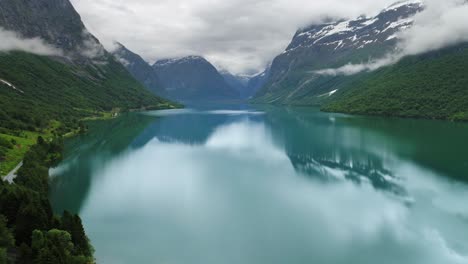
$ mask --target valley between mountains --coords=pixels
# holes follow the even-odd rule
[[[92,33],[106,17],[93,17],[94,8],[78,13],[76,0],[0,0],[0,177],[0,263],[121,263],[151,263],[156,252],[162,263],[266,263],[308,263],[315,257],[331,264],[350,262],[373,263],[390,260],[407,264],[466,263],[466,210],[453,195],[467,198],[466,123],[468,116],[468,30],[464,24],[452,24],[457,36],[435,34],[441,24],[463,19],[468,2],[454,0],[426,29],[422,23],[439,11],[430,5],[438,1],[406,0],[383,6],[377,12],[346,18],[325,14],[298,28],[286,46],[256,71],[232,72],[213,53],[197,54],[196,50],[209,50],[203,43],[195,43],[179,56],[168,55],[150,58],[148,50],[127,39],[115,39],[114,45]],[[219,28],[200,18],[213,11],[194,8],[187,2],[173,6],[178,12],[197,15],[194,33],[174,37],[174,50],[206,27]],[[137,12],[122,2],[99,1],[100,8],[127,15]],[[218,47],[227,41],[217,35],[204,33]],[[241,15],[235,22],[241,25],[255,20]],[[252,27],[252,39],[258,34],[275,37]],[[236,34],[227,29],[222,35],[231,41]],[[263,47],[240,47],[247,53]],[[150,26],[141,24],[132,30],[147,30]],[[189,25],[182,23],[172,23],[181,28]],[[163,23],[166,16],[153,18]],[[154,5],[141,0],[138,5]],[[226,47],[226,54],[236,52]]]

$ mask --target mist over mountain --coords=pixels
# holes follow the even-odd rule
[[[82,62],[89,60],[104,62],[108,59],[108,54],[97,38],[92,35],[86,28],[81,20],[80,16],[68,0],[60,0],[46,1],[42,0],[34,1],[24,1],[6,0],[2,2],[0,10],[0,26],[5,30],[16,33],[19,38],[28,39],[34,39],[43,41],[59,52],[61,56],[76,61]]]

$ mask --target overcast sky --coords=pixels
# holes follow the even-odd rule
[[[202,55],[212,62],[219,68],[225,68],[234,73],[244,73],[249,74],[260,71],[278,54],[284,50],[299,27],[322,21],[326,18],[341,18],[354,17],[364,14],[375,14],[384,7],[397,0],[130,0],[71,0],[82,17],[89,30],[99,38],[109,50],[112,46],[113,41],[119,41],[151,63],[159,59],[192,55]]]

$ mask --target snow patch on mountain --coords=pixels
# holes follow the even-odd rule
[[[409,18],[403,19],[390,23],[391,24],[382,31],[383,32],[385,32],[391,29],[398,29],[403,30],[409,27],[413,24],[414,20],[415,19],[411,17]]]
[[[178,64],[189,63],[195,61],[205,61],[204,57],[193,55],[189,56],[177,58],[163,59],[162,60],[156,61],[155,66],[162,66],[160,67],[167,66],[173,64]]]
[[[427,2],[427,5],[423,5],[421,1],[411,0],[410,1],[400,2],[384,10],[384,12],[392,12],[399,8],[417,6],[424,6],[424,10],[406,18],[400,17],[397,21],[385,23],[386,27],[381,33],[394,32],[386,38],[386,41],[398,40],[393,50],[385,56],[379,59],[373,59],[368,62],[363,62],[359,64],[355,64],[349,63],[338,68],[318,70],[314,72],[321,75],[349,75],[358,73],[364,71],[372,71],[382,67],[394,64],[403,58],[410,55],[416,55],[435,50],[451,45],[468,41],[468,24],[463,22],[467,20],[466,16],[468,9],[468,1],[462,0],[448,0],[444,3],[435,1],[433,2]]]
[[[292,42],[283,53],[287,55],[299,49],[305,49],[322,46],[329,47],[336,51],[349,48],[360,49],[372,44],[384,43],[396,39],[396,34],[409,28],[414,22],[414,15],[423,9],[423,5],[422,1],[416,0],[408,0],[410,1],[399,2],[390,6],[374,17],[360,17],[356,19],[335,22],[318,25],[313,25],[298,31],[295,36]]]
[[[380,19],[376,17],[377,18],[372,18],[374,19],[367,20],[361,23],[362,25],[367,26],[371,25],[378,21]]]

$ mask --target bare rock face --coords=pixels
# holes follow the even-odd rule
[[[2,0],[0,7],[0,25],[4,30],[13,31],[24,38],[39,38],[54,47],[62,51],[66,57],[82,61],[87,58],[96,59],[104,59],[107,55],[106,51],[96,38],[88,32],[83,23],[80,16],[73,7],[69,0]]]

